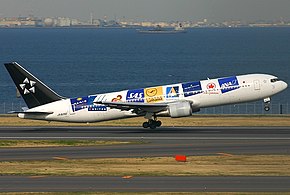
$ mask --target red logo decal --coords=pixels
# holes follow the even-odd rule
[[[213,83],[209,83],[207,86],[207,89],[215,89],[216,87],[217,86]]]

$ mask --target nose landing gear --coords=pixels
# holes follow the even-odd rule
[[[271,101],[270,97],[266,98],[264,100],[264,109],[265,111],[269,111],[270,109],[270,101]]]

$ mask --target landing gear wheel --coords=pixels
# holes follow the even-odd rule
[[[144,127],[142,128],[148,128],[149,126],[149,122],[144,122],[142,126]]]
[[[264,109],[265,111],[269,111],[270,109],[270,107],[269,106],[265,106]]]
[[[154,123],[150,124],[150,129],[155,129],[156,127],[155,121]]]
[[[162,122],[158,120],[157,122],[156,120],[156,126],[159,127],[162,125]]]
[[[162,122],[156,119],[158,118],[155,116],[154,115],[154,119],[149,119],[148,122],[144,122],[142,126],[143,126],[143,128],[157,129],[156,128],[156,127],[160,127],[162,124]]]

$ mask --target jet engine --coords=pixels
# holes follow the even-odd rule
[[[191,106],[190,102],[184,101],[180,102],[178,102],[170,103],[168,106],[168,110],[170,117],[175,118],[182,117],[191,116],[193,111]]]

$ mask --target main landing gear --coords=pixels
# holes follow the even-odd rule
[[[158,120],[157,119],[156,115],[155,114],[147,113],[145,116],[146,119],[148,119],[148,122],[144,122],[143,124],[143,128],[147,128],[154,129],[157,127],[160,127],[162,124],[162,122]]]
[[[157,127],[160,127],[162,124],[162,122],[158,120],[149,119],[148,122],[144,122],[143,124],[143,128],[147,128],[154,129]]]
[[[266,98],[264,100],[264,109],[265,111],[269,111],[270,109],[270,101],[271,101],[270,97]]]

